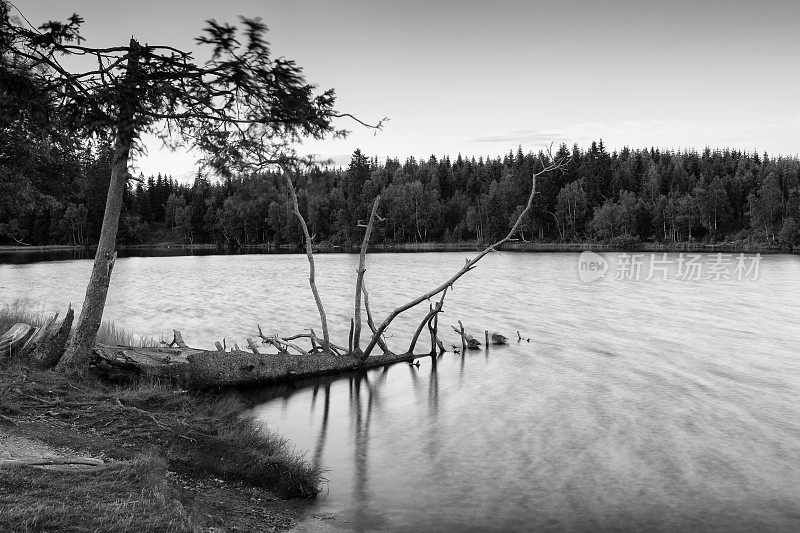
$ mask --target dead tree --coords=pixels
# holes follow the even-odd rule
[[[369,304],[369,296],[365,287],[366,257],[369,241],[375,221],[380,219],[378,212],[380,197],[375,198],[362,242],[356,280],[354,314],[350,321],[350,329],[346,348],[342,350],[346,355],[359,357],[363,360],[369,356],[377,344],[385,354],[391,354],[383,339],[384,333],[394,319],[402,313],[442,293],[442,298],[439,304],[432,306],[415,331],[408,352],[412,353],[422,329],[428,326],[429,330],[433,327],[432,321],[437,319],[437,315],[441,312],[445,293],[462,276],[474,268],[479,261],[487,254],[494,251],[512,238],[531,209],[536,192],[536,181],[539,176],[563,169],[569,158],[553,159],[551,155],[547,164],[540,156],[541,170],[532,175],[531,191],[527,201],[507,235],[502,239],[489,246],[472,259],[468,259],[459,271],[440,285],[391,312],[378,327],[375,326]],[[327,320],[322,302],[313,280],[314,262],[310,236],[304,218],[299,210],[291,174],[296,171],[297,160],[289,164],[282,161],[279,165],[284,173],[293,202],[294,212],[303,229],[307,254],[310,266],[310,282],[323,326],[323,335],[327,327]],[[360,341],[362,322],[361,305],[362,295],[369,325],[372,334],[366,348],[362,351],[360,347]],[[323,344],[323,353],[336,353],[329,341]],[[315,353],[316,349],[313,339],[311,353]],[[439,347],[443,351],[443,345],[439,342]],[[436,337],[431,341],[436,345]]]
[[[375,198],[368,223],[367,223],[361,247],[359,259],[359,266],[357,272],[357,278],[355,290],[354,320],[353,343],[353,353],[357,354],[361,353],[360,345],[361,325],[361,301],[363,286],[364,275],[366,271],[365,265],[368,246],[374,223],[376,219],[377,215],[378,206],[380,202],[380,195]]]
[[[511,239],[530,210],[536,193],[536,181],[539,176],[562,169],[569,158],[557,159],[550,158],[550,162],[546,163],[540,158],[542,169],[532,175],[531,191],[526,204],[520,211],[514,224],[506,236],[485,249],[472,259],[466,260],[464,266],[450,278],[437,287],[399,307],[389,314],[379,326],[375,326],[369,304],[369,296],[365,287],[366,257],[370,237],[376,220],[380,220],[378,209],[380,202],[380,195],[374,201],[361,246],[355,290],[354,314],[350,321],[350,329],[346,348],[341,349],[346,355],[359,357],[363,360],[369,357],[376,344],[387,354],[391,354],[383,339],[384,333],[393,320],[402,313],[437,295],[442,294],[440,302],[432,307],[420,323],[413,336],[408,351],[412,353],[421,332],[426,326],[431,330],[438,314],[441,312],[445,294],[459,278],[474,268],[483,257]],[[314,272],[315,268],[310,235],[303,216],[299,209],[291,175],[296,171],[297,160],[290,163],[279,161],[291,196],[295,214],[303,229],[306,251],[310,266],[310,275],[309,279],[323,327],[322,353],[337,353],[326,336],[327,320],[321,298],[314,282]],[[362,351],[360,347],[360,341],[362,322],[362,295],[369,325],[372,334],[366,348]],[[313,338],[311,353],[317,351]],[[431,343],[438,344],[435,335]],[[443,345],[438,342],[439,348],[443,351]],[[472,339],[471,345],[478,342]],[[267,163],[271,160],[266,156]]]
[[[562,159],[553,160],[548,164],[542,163],[543,169],[533,174],[531,191],[524,209],[520,213],[516,221],[506,236],[485,249],[472,259],[466,260],[464,266],[454,275],[437,287],[399,307],[390,313],[377,329],[363,353],[364,358],[368,357],[376,344],[379,337],[397,316],[444,291],[451,286],[462,276],[474,268],[479,261],[487,254],[494,251],[506,242],[516,233],[524,218],[531,209],[536,192],[536,181],[538,177],[551,172],[560,170],[564,168],[568,160],[566,157]]]
[[[309,283],[319,314],[321,323],[323,338],[323,350],[330,351],[330,342],[327,318],[321,298],[315,282],[315,264],[312,247],[311,237],[305,219],[300,212],[299,208],[297,195],[291,177],[290,167],[287,165],[283,165],[283,169],[286,179],[288,188],[292,201],[293,211],[301,226],[304,236],[306,253],[309,264]]]

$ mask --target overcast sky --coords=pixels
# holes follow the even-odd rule
[[[261,17],[269,27],[273,52],[296,60],[304,69],[308,80],[323,88],[336,88],[339,109],[371,122],[387,116],[391,119],[377,135],[344,120],[340,125],[354,131],[347,140],[306,143],[302,151],[345,162],[355,148],[377,156],[496,155],[521,146],[527,152],[551,141],[585,144],[602,137],[610,148],[657,146],[667,148],[731,147],[787,154],[800,152],[800,0],[545,1],[426,1],[168,0],[68,0],[12,0],[32,22],[65,18],[75,11],[85,19],[83,34],[91,46],[123,44],[132,35],[144,42],[190,48],[207,18],[233,22],[241,15]],[[149,157],[136,163],[145,174],[161,171],[181,177],[196,167],[191,154],[169,154],[152,145]]]

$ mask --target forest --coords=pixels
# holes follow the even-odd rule
[[[627,245],[643,242],[748,242],[790,248],[800,243],[800,162],[797,157],[773,157],[729,149],[678,152],[655,149],[608,151],[601,140],[587,148],[560,146],[555,156],[571,156],[565,172],[539,180],[535,204],[520,229],[518,239],[545,242],[596,242]],[[358,222],[366,219],[374,196],[382,194],[384,222],[375,228],[374,243],[467,242],[487,243],[505,234],[516,219],[531,188],[530,175],[542,166],[543,154],[518,150],[501,157],[438,157],[379,160],[355,151],[347,168],[317,167],[302,173],[296,181],[301,211],[308,221],[315,243],[341,245],[358,241]],[[278,173],[211,177],[198,173],[192,184],[176,182],[166,171],[156,176],[132,176],[126,189],[119,238],[120,244],[173,243],[210,243],[233,248],[257,245],[302,245],[302,232],[292,212],[287,191]],[[9,245],[94,244],[100,233],[113,149],[101,143],[92,148],[57,150],[35,144],[16,144],[19,154],[5,149],[0,155],[0,243]]]

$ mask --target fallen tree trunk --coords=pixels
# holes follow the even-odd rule
[[[210,351],[191,348],[142,348],[111,346],[98,344],[93,348],[92,366],[99,375],[108,379],[129,381],[144,380],[170,381],[188,388],[222,387],[275,382],[339,373],[344,371],[361,370],[412,360],[423,355],[409,353],[376,355],[365,359],[347,355],[340,356],[322,353],[314,355],[260,354],[245,352],[230,352]]]

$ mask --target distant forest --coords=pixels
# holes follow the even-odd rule
[[[567,171],[539,178],[535,203],[517,238],[545,242],[606,242],[624,246],[644,241],[673,242],[749,242],[785,247],[800,245],[800,162],[797,157],[773,157],[727,149],[677,152],[652,149],[608,151],[600,140],[586,149],[562,145],[557,155],[571,155]],[[380,214],[385,220],[374,230],[372,242],[387,243],[491,241],[507,234],[530,191],[532,173],[541,167],[543,155],[518,151],[494,158],[461,157],[377,161],[356,150],[347,169],[313,168],[295,180],[301,208],[316,243],[343,244],[360,241],[359,221],[365,220],[374,197],[381,194]],[[122,245],[162,242],[211,243],[232,247],[264,244],[302,244],[302,232],[291,212],[287,191],[279,174],[269,173],[209,180],[198,174],[193,183],[178,183],[164,173],[128,181],[118,240]],[[0,244],[94,244],[99,236],[110,172],[112,152],[108,145],[81,152],[48,152],[40,147],[26,156],[0,160]]]

